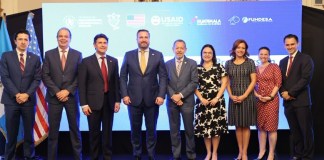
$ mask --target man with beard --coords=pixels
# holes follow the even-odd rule
[[[123,103],[128,106],[128,110],[131,129],[131,141],[133,148],[133,154],[135,159],[137,160],[141,159],[142,150],[141,135],[142,120],[144,114],[146,129],[146,143],[148,155],[150,160],[155,159],[155,149],[157,137],[156,134],[156,127],[159,111],[159,106],[163,104],[165,96],[167,79],[166,70],[162,53],[156,50],[149,48],[150,40],[150,34],[148,30],[140,29],[137,33],[137,38],[138,48],[127,52],[126,51],[120,73],[120,81],[121,95],[123,99]]]

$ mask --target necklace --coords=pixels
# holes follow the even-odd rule
[[[214,63],[203,63],[203,67],[207,70],[210,70],[212,68],[213,64]]]

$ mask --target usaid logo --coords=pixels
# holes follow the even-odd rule
[[[243,23],[249,23],[247,22],[258,23],[269,23],[273,22],[273,19],[268,17],[256,17],[258,18],[250,17],[243,17],[242,20]]]
[[[151,19],[151,24],[156,26],[158,25],[162,25],[168,27],[175,26],[179,26],[183,24],[184,18],[181,16],[152,16]]]

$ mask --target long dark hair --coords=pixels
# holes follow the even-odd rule
[[[244,58],[250,57],[249,56],[248,49],[248,45],[246,41],[242,39],[237,39],[233,44],[232,49],[230,51],[230,56],[232,57],[232,61],[234,61],[236,57],[236,55],[235,51],[239,45],[239,44],[244,43],[246,47],[245,50]]]
[[[200,65],[203,65],[204,62],[203,57],[203,50],[208,47],[209,48],[212,50],[213,54],[212,61],[214,66],[216,63],[216,55],[214,47],[210,44],[206,44],[202,47],[201,52],[201,60]]]

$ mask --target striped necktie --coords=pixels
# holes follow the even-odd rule
[[[20,68],[22,75],[24,72],[25,65],[24,60],[24,54],[22,53],[18,54],[20,55],[20,62],[19,60],[20,64]]]

